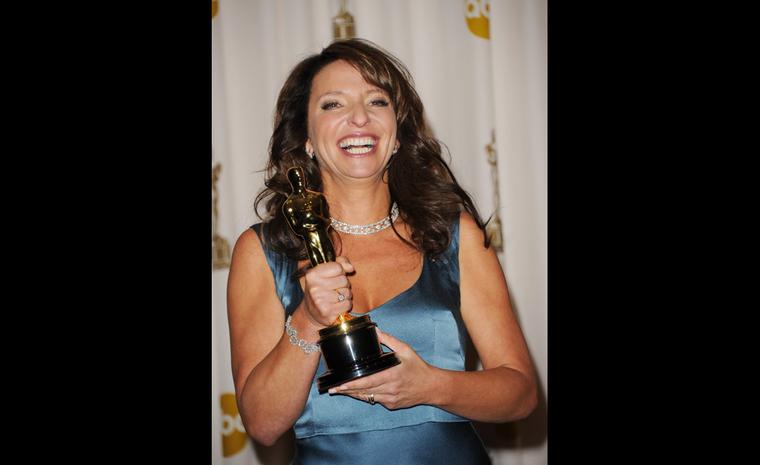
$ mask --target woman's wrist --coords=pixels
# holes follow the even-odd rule
[[[438,407],[444,407],[450,403],[451,383],[451,378],[450,373],[446,370],[436,367],[432,365],[428,365],[429,369],[429,373],[427,377],[428,381],[428,403]]]
[[[297,330],[299,337],[305,339],[306,341],[315,343],[319,340],[319,335],[318,331],[324,327],[313,320],[303,306],[305,304],[301,303],[292,314],[290,326]]]

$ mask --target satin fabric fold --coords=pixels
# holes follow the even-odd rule
[[[416,425],[385,430],[317,436],[297,441],[294,465],[334,465],[338,464],[365,465],[490,465],[491,461],[481,440],[469,422],[445,423],[429,422]]]

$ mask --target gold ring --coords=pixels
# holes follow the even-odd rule
[[[373,395],[373,393],[367,395],[367,401],[372,405],[376,404],[375,403],[374,393]]]

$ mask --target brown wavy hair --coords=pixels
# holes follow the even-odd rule
[[[445,251],[451,240],[450,228],[462,211],[468,212],[484,232],[484,246],[488,247],[490,241],[485,231],[485,225],[469,195],[461,187],[442,156],[441,144],[434,138],[424,119],[423,105],[415,89],[410,73],[400,60],[370,41],[362,39],[348,39],[334,42],[317,54],[308,57],[296,65],[286,80],[279,94],[274,120],[274,129],[269,144],[269,158],[266,168],[265,189],[257,195],[254,206],[257,216],[268,223],[266,239],[268,245],[292,258],[302,260],[308,258],[302,240],[292,232],[281,210],[282,205],[291,191],[286,171],[293,166],[300,166],[304,172],[307,188],[322,192],[323,186],[318,162],[310,158],[306,152],[308,103],[313,79],[320,70],[334,61],[343,60],[355,67],[367,82],[385,91],[390,98],[396,113],[397,132],[400,148],[391,158],[386,170],[391,199],[398,204],[400,215],[411,228],[411,242],[405,239],[393,228],[400,239],[412,247],[433,257]],[[260,202],[265,202],[267,217],[263,218],[258,212]]]

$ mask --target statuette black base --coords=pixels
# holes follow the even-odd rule
[[[327,367],[327,371],[317,379],[318,391],[321,395],[332,388],[349,381],[376,373],[401,363],[393,352],[384,353],[377,337],[376,324],[370,320],[368,314],[347,321],[341,324],[328,327],[319,331],[320,336],[319,345]]]

